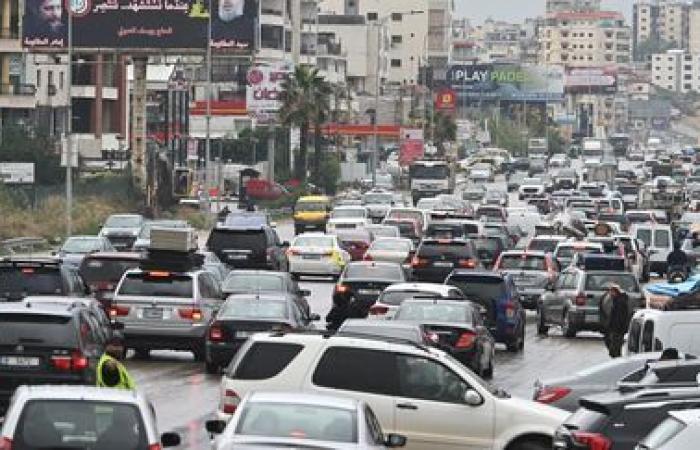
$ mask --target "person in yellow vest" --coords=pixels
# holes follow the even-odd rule
[[[123,338],[119,336],[112,336],[107,342],[104,353],[101,357],[96,368],[96,383],[98,387],[106,387],[131,390],[137,389],[135,383],[124,366],[119,360],[124,354]]]

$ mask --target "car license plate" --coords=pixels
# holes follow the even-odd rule
[[[19,367],[32,367],[40,365],[40,359],[37,357],[11,356],[0,356],[0,365],[6,366]]]
[[[321,256],[320,255],[310,254],[306,254],[308,255],[303,255],[303,259],[310,260],[320,260]]]
[[[162,319],[163,317],[163,309],[161,308],[144,308],[143,313],[143,317],[146,319]]]
[[[253,335],[254,333],[255,332],[245,331],[237,331],[236,333],[236,337],[239,338],[247,338]]]
[[[597,322],[601,319],[600,318],[599,314],[587,314],[586,316],[586,320],[589,322]]]
[[[451,262],[435,262],[432,264],[436,267],[453,267],[453,263]]]
[[[247,259],[248,256],[245,254],[230,254],[226,257],[230,260],[243,260]]]
[[[380,291],[379,290],[367,289],[359,289],[358,292],[359,295],[379,295],[380,293]]]

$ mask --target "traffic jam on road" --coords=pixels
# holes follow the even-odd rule
[[[697,449],[700,432],[700,275],[693,274],[700,250],[700,213],[690,207],[700,188],[685,178],[700,176],[700,155],[692,148],[668,150],[644,148],[644,160],[631,161],[601,143],[587,142],[565,154],[513,158],[500,149],[482,149],[459,161],[418,159],[395,177],[380,174],[381,186],[345,190],[335,197],[313,194],[299,197],[291,217],[272,219],[267,212],[243,210],[218,215],[210,230],[196,230],[183,220],[148,220],[137,214],[112,215],[97,236],[72,236],[51,256],[16,255],[0,258],[0,407],[3,418],[0,449],[157,449],[165,447],[198,449],[371,448],[540,450]]]

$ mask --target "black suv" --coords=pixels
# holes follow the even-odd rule
[[[639,441],[667,417],[669,411],[700,408],[700,389],[694,388],[644,389],[627,393],[615,391],[584,398],[580,400],[580,408],[565,421],[556,432],[553,441],[553,450],[591,450],[598,449],[633,450]]]
[[[442,283],[455,268],[468,268],[472,269],[481,267],[477,252],[472,240],[466,239],[424,239],[419,246],[411,263],[412,279],[418,281]]]
[[[76,268],[61,263],[60,259],[13,258],[2,258],[0,262],[0,301],[21,301],[24,297],[41,295],[81,297],[89,295],[90,291]]]
[[[100,323],[82,301],[68,304],[36,302],[27,301],[19,303],[0,303],[0,390],[0,411],[6,408],[15,389],[20,385],[55,384],[72,384],[95,385],[96,366],[104,350],[105,343],[112,330],[105,330],[105,322]]]
[[[279,238],[275,229],[267,223],[249,225],[218,225],[211,231],[207,243],[207,249],[215,253],[220,260],[232,268],[247,269],[264,269],[284,271],[288,271],[288,262],[286,251],[289,245],[287,242],[282,243]]]

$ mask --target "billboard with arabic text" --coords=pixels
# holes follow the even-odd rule
[[[72,10],[73,47],[83,49],[132,49],[137,50],[160,49],[205,50],[209,33],[209,3],[213,13],[211,19],[211,44],[214,49],[246,53],[251,53],[254,47],[255,27],[258,14],[258,0],[26,0],[22,41],[25,47],[40,50],[60,50],[68,47],[68,4]]]

